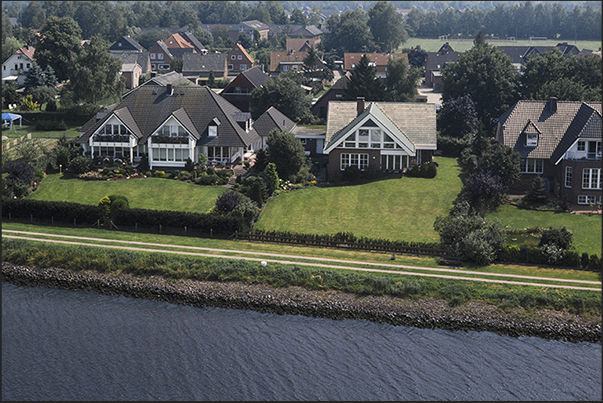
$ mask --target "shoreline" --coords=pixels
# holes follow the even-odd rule
[[[314,291],[299,287],[278,288],[257,284],[253,285],[240,282],[218,282],[187,280],[169,280],[158,276],[138,277],[127,274],[114,275],[90,271],[77,271],[60,268],[37,268],[2,262],[2,281],[22,286],[39,286],[59,289],[95,292],[101,294],[140,298],[199,307],[216,307],[251,310],[270,313],[300,315],[333,319],[357,319],[402,326],[456,330],[488,331],[514,337],[529,336],[568,341],[601,343],[601,320],[588,319],[571,313],[548,310],[528,312],[520,307],[506,313],[491,304],[475,301],[451,308],[445,300],[431,298],[414,300],[388,296],[359,295],[331,290]]]

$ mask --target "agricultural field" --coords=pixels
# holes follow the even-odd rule
[[[487,40],[486,42],[493,45],[504,46],[555,46],[559,43],[568,42],[568,44],[577,46],[580,50],[585,49],[589,49],[595,51],[599,49],[602,45],[602,41],[572,41],[555,39],[539,40],[524,40],[510,41],[500,38],[504,40]],[[452,47],[454,51],[461,52],[469,50],[473,45],[473,40],[469,39],[455,40],[451,39],[447,40],[418,38],[410,38],[405,43],[401,45],[399,49],[415,47],[417,45],[428,52],[437,52],[444,43],[448,42]]]

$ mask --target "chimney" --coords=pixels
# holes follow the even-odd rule
[[[551,97],[550,100],[549,106],[549,110],[553,113],[555,113],[557,110],[557,97]]]
[[[357,116],[361,114],[364,111],[365,107],[364,103],[365,99],[364,97],[357,97]]]
[[[170,96],[173,94],[173,88],[172,84],[167,84],[166,89],[166,93],[169,97]]]

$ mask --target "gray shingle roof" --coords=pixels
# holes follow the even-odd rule
[[[183,32],[179,34],[188,42],[192,44],[195,48],[197,52],[201,52],[199,51],[204,48],[203,44],[196,38],[192,32],[188,31],[187,32]]]
[[[269,76],[265,73],[262,70],[258,65],[250,69],[245,70],[240,73],[246,77],[253,86],[257,88],[262,86],[264,82]]]
[[[148,63],[149,65],[149,54],[148,50],[143,52],[112,52],[112,55],[119,59],[121,61],[122,65],[127,64],[131,64],[136,63],[140,65],[144,75],[149,68]]]
[[[194,53],[184,53],[182,58],[183,60],[183,74],[185,75],[190,72],[207,72],[211,71],[218,72],[223,72],[227,68],[226,63],[226,54],[222,53],[210,53],[206,54]]]
[[[601,104],[575,101],[557,101],[557,111],[553,112],[550,107],[550,101],[519,101],[498,119],[502,129],[502,137],[498,140],[520,153],[522,158],[549,159],[555,165],[571,145],[580,137],[590,137],[601,138]],[[539,133],[538,143],[537,147],[529,147],[525,145],[525,136],[524,131],[530,121]]]
[[[357,101],[330,101],[328,107],[327,122],[325,144],[325,150],[346,134],[349,129],[365,117],[370,114],[377,120],[382,116],[388,118],[380,122],[387,128],[392,130],[392,134],[396,134],[392,127],[400,131],[410,142],[415,147],[433,147],[437,146],[436,129],[436,120],[435,105],[426,103],[371,102],[361,114],[357,116]],[[405,143],[405,138],[399,138],[401,142]]]
[[[205,86],[183,87],[168,97],[165,87],[156,85],[148,85],[139,87],[114,108],[115,113],[130,130],[138,136],[143,143],[164,121],[173,115],[198,140],[198,145],[203,145],[237,147],[245,147],[251,144],[257,138],[255,133],[247,133],[236,123],[234,116],[241,111]],[[113,113],[109,113],[99,120],[88,126],[88,130],[77,140],[81,143],[87,141],[94,131],[104,123]],[[207,126],[217,118],[220,122],[217,137],[207,138]]]
[[[258,135],[262,137],[267,137],[272,129],[277,128],[282,131],[292,131],[296,127],[296,123],[290,119],[273,106],[271,106],[268,110],[261,115],[253,124],[253,128]]]
[[[128,35],[119,39],[114,43],[110,46],[109,50],[115,50],[117,51],[128,50],[143,51],[144,49],[139,43]],[[118,46],[120,42],[123,46]]]

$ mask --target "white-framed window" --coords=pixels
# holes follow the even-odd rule
[[[155,53],[151,53],[150,56],[151,59],[154,60],[156,59],[156,55]]]
[[[217,126],[211,125],[212,126],[208,126],[208,136],[211,137],[216,137],[218,135],[217,130]]]
[[[232,64],[228,64],[228,69],[229,71],[234,70],[234,65]]]
[[[543,166],[544,164],[542,159],[531,159],[527,158],[529,159],[521,159],[521,172],[523,173],[536,174],[542,174],[543,172]]]
[[[585,151],[585,141],[578,141],[577,146],[577,150],[580,151]]]
[[[538,145],[538,134],[536,133],[526,133],[526,146],[534,146],[534,147]]]
[[[247,69],[247,65],[245,64],[241,64],[240,66],[240,70],[243,71]]]
[[[570,188],[572,187],[572,183],[573,169],[571,166],[566,166],[565,173],[565,187]]]
[[[231,60],[236,60],[236,55],[231,55]]]
[[[287,65],[283,65],[282,67],[282,71],[289,71],[289,66]]]
[[[242,55],[238,55],[237,58],[238,60],[242,60]]]
[[[160,66],[159,64],[159,69],[162,70],[168,70],[170,69],[170,65],[168,64],[161,64]]]
[[[345,170],[349,166],[355,166],[361,170],[364,170],[368,168],[369,154],[358,154],[342,153],[340,156],[340,169]]]
[[[179,162],[183,162],[188,156],[188,150],[177,148],[179,149],[169,148],[153,148],[152,151],[153,157],[153,161],[160,161]]]
[[[118,47],[122,47],[122,43],[120,41],[118,44]]]
[[[220,161],[229,162],[230,160],[230,148],[228,147],[208,147],[207,152],[207,157],[209,161]]]
[[[157,56],[158,59],[163,59],[163,53],[158,53]]]
[[[596,196],[578,195],[577,202],[579,204],[585,205],[596,202]]]
[[[381,154],[381,170],[392,170],[397,171],[401,170],[407,166],[408,162],[408,157],[405,155],[385,155]]]
[[[582,185],[582,189],[601,189],[601,168],[583,168]]]
[[[297,65],[293,65],[292,68],[294,70],[298,70],[299,66]]]

